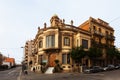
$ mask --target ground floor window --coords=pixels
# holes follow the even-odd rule
[[[70,54],[62,54],[62,64],[70,64]]]
[[[39,62],[38,60],[39,64],[42,64],[43,59],[43,55],[39,55],[39,60],[38,58]]]

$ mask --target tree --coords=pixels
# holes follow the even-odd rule
[[[116,49],[116,57],[119,61],[120,59],[120,51]]]
[[[116,51],[115,47],[107,47],[106,51],[107,55],[107,58],[111,60],[112,59],[116,56]]]
[[[80,71],[79,68],[80,62],[81,64],[81,59],[85,57],[85,55],[86,55],[84,50],[82,46],[74,48],[73,48],[70,53],[71,57],[75,62],[76,63],[78,64],[78,71]]]
[[[94,47],[90,47],[88,51],[87,56],[88,56],[91,61],[92,59],[92,63],[94,61],[95,64],[96,62],[96,60],[102,56],[102,50],[100,48]],[[93,63],[93,65],[94,65],[94,64]]]
[[[113,61],[115,59],[120,60],[120,53],[116,47],[108,47],[106,53],[107,51],[107,59]]]

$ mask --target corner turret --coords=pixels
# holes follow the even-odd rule
[[[51,26],[52,27],[58,27],[60,20],[59,18],[56,14],[52,16],[50,20]]]

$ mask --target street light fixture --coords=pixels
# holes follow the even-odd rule
[[[24,50],[25,52],[25,47],[22,46],[21,48],[23,48],[23,58],[22,56],[24,62],[24,56],[25,56],[24,52],[25,54]]]

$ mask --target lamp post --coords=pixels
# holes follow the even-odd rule
[[[25,53],[24,55],[25,51],[24,53],[25,50],[25,47],[22,46],[21,48],[23,48],[23,58],[22,56],[24,62]]]

